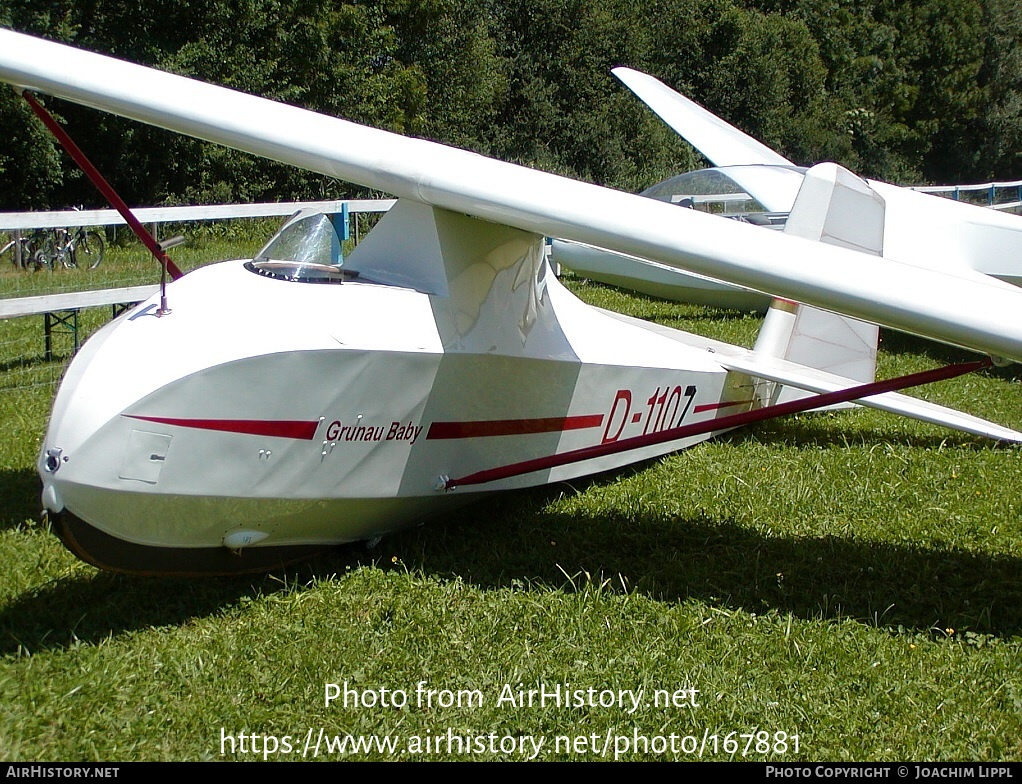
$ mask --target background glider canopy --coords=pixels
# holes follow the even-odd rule
[[[631,195],[516,166],[422,140],[411,139],[5,30],[0,31],[0,80],[158,126],[439,207],[550,236],[566,238],[649,259],[990,354],[1022,361],[1022,293],[783,235]]]

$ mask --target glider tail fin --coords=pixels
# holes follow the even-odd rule
[[[877,326],[786,300],[775,300],[770,308],[753,351],[746,359],[727,359],[729,368],[768,384],[760,387],[762,404],[778,403],[874,381],[878,330]],[[875,255],[883,255],[886,203],[868,184],[834,164],[821,164],[808,172],[784,231],[796,236],[842,246]],[[1001,441],[1022,443],[1022,433],[942,406],[891,391],[861,399],[859,404]]]
[[[867,383],[875,379],[878,326],[786,300],[775,299],[768,312],[753,350],[758,357],[781,359],[844,377],[854,382]],[[841,167],[831,164],[821,164],[808,172],[784,229],[785,233],[819,242],[837,245],[878,256],[883,254],[885,204],[882,198],[862,180]],[[804,397],[808,392],[790,386],[776,385],[767,402],[773,404]]]

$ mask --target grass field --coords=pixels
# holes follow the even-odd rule
[[[318,745],[318,759],[483,759],[1022,760],[1022,452],[870,410],[799,416],[749,428],[673,456],[609,476],[495,498],[367,549],[350,546],[291,570],[258,577],[192,580],[131,578],[99,572],[70,556],[40,521],[35,456],[61,364],[43,362],[40,319],[0,322],[0,434],[0,760],[171,760],[312,758],[305,744]],[[585,300],[748,346],[760,323],[754,318],[658,302],[575,280],[569,283]],[[1022,422],[1022,383],[1011,367],[934,385],[918,393],[1016,427]],[[114,252],[99,271],[0,274],[2,296],[34,293],[57,279],[100,274],[132,283],[154,280],[152,267]],[[960,357],[953,350],[887,333],[879,376],[908,373]],[[204,252],[242,256],[222,242],[210,241]],[[540,698],[559,689],[572,695],[568,706]],[[109,314],[93,312],[86,319],[93,327]]]

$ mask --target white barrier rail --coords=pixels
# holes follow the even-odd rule
[[[158,291],[160,286],[154,284],[110,289],[77,291],[64,293],[0,299],[0,320],[24,316],[37,315],[58,311],[73,310],[91,307],[128,304],[143,301]]]
[[[997,210],[1018,210],[1022,205],[1022,181],[1010,181],[968,185],[928,186],[913,186],[912,189],[920,192],[943,196],[958,201],[962,200],[962,194],[986,194],[985,202],[987,206]],[[1010,201],[998,200],[999,194],[1002,199],[1010,199]]]
[[[340,213],[346,203],[349,214],[386,212],[396,201],[392,200],[338,200],[301,202],[137,208],[131,211],[141,223],[181,222],[283,216],[288,216],[302,209],[308,209],[328,213]],[[0,230],[9,231],[86,226],[125,225],[125,221],[114,209],[96,210],[69,210],[50,212],[20,212],[0,213]]]
[[[71,335],[75,353],[79,347],[78,311],[84,308],[112,306],[114,316],[128,306],[143,301],[159,291],[159,285],[138,286],[97,290],[91,290],[45,295],[0,299],[0,320],[25,316],[43,315],[45,358],[49,362],[53,357],[53,334],[55,329],[63,328],[64,333]]]

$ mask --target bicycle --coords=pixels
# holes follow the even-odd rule
[[[54,229],[46,238],[39,249],[35,250],[30,257],[30,264],[37,270],[45,266],[52,269],[58,266],[69,268],[86,267],[90,269],[96,269],[102,261],[105,248],[105,240],[100,232],[79,227],[75,229],[67,228]]]
[[[5,258],[8,253],[12,264],[16,269],[25,269],[31,267],[38,231],[29,236],[24,236],[17,232],[12,232],[11,239],[0,248],[0,258]]]

